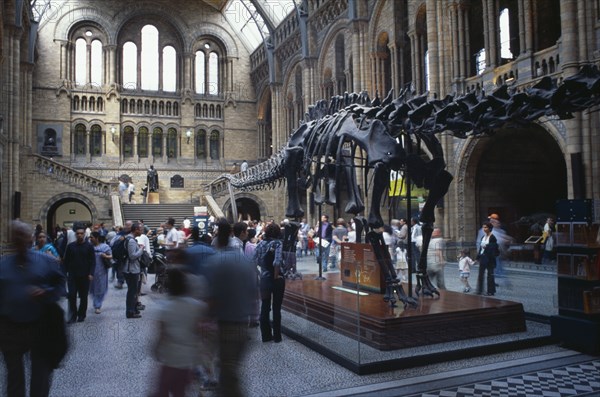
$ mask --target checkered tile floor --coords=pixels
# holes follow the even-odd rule
[[[539,397],[586,396],[600,396],[600,359],[588,362],[535,372],[473,384],[425,393],[413,395],[423,397]]]

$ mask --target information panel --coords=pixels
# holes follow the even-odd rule
[[[385,283],[383,274],[377,261],[371,245],[362,243],[341,243],[341,261],[340,266],[342,283],[344,286],[381,293],[385,293]]]

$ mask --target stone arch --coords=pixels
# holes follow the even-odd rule
[[[345,35],[346,31],[347,31],[348,21],[347,19],[340,19],[330,27],[324,40],[319,52],[319,56],[316,69],[318,76],[323,76],[325,69],[329,67],[333,68],[335,65],[327,63],[329,62],[328,55],[330,49],[335,49],[335,43],[337,39],[339,34]],[[348,54],[352,54],[350,50],[345,52]]]
[[[54,230],[54,226],[49,223],[53,218],[49,215],[54,215],[54,212],[63,204],[70,202],[76,202],[85,206],[90,211],[92,218],[91,220],[94,224],[99,218],[99,213],[98,209],[92,200],[90,200],[87,196],[73,192],[66,192],[54,196],[47,200],[45,204],[40,209],[39,214],[40,224],[46,225],[47,230]]]
[[[385,0],[378,0],[374,8],[372,16],[369,22],[369,37],[370,47],[373,52],[377,47],[377,42],[383,25],[381,22],[381,18],[387,18],[391,15],[392,11],[387,9],[392,2]],[[394,30],[388,33],[390,36],[390,41],[394,41]],[[386,15],[387,12],[389,15]]]
[[[512,149],[509,167],[520,169],[518,179],[513,177],[511,191],[498,199],[497,203],[512,204],[516,209],[500,214],[508,222],[514,222],[521,216],[540,211],[554,212],[552,208],[547,208],[554,202],[554,198],[546,198],[550,195],[557,199],[567,197],[567,154],[566,141],[554,124],[541,120],[524,129],[502,129],[490,137],[471,138],[460,142],[455,152],[457,163],[455,172],[456,216],[456,241],[461,242],[473,242],[481,221],[487,216],[485,206],[489,199],[480,196],[483,189],[489,192],[489,188],[481,188],[482,173],[488,172],[481,164],[492,157],[490,161],[495,161],[491,149],[493,145],[499,153],[508,146],[509,140]],[[534,172],[536,181],[530,187],[521,189],[515,182],[526,180],[525,171]],[[544,158],[551,159],[552,165],[542,172],[536,169]],[[508,177],[515,174],[515,170],[498,166],[499,173]],[[522,148],[531,148],[527,155],[518,152]],[[501,212],[502,205],[492,204],[487,207],[497,207]],[[517,193],[522,195],[518,198],[514,198]],[[527,164],[522,160],[527,157]],[[554,120],[561,124],[560,120]]]
[[[194,28],[194,37],[190,39],[186,47],[189,53],[192,53],[197,42],[203,38],[201,37],[210,37],[221,42],[228,58],[239,58],[239,50],[235,40],[231,33],[220,26],[212,23],[205,23],[200,26]]]
[[[256,195],[251,193],[242,192],[240,193],[236,193],[235,196],[236,204],[241,203],[247,202],[251,202],[255,203],[258,209],[259,215],[258,219],[262,219],[264,220],[267,215],[271,215],[268,211],[265,202]],[[231,219],[231,198],[228,198],[225,202],[223,206],[223,211],[230,221]],[[242,214],[244,212],[240,212],[240,208],[238,205],[238,214]],[[241,219],[246,220],[246,217]],[[233,220],[235,223],[238,220]]]
[[[282,87],[286,88],[282,91],[285,91],[290,84],[290,82],[293,82],[294,76],[295,71],[298,66],[303,67],[301,64],[302,60],[301,56],[298,54],[291,58],[287,61],[287,65],[283,74],[283,83]]]
[[[79,7],[70,10],[61,16],[55,24],[53,36],[55,40],[68,41],[70,32],[72,31],[74,27],[82,23],[88,22],[96,24],[98,28],[102,28],[107,35],[109,42],[105,44],[116,44],[116,29],[113,29],[114,25],[114,21],[112,17],[102,11],[101,9],[89,7]],[[43,29],[45,24],[53,20],[52,17],[46,19],[45,17],[39,29]]]
[[[270,112],[271,102],[272,93],[269,87],[265,87],[264,89],[260,91],[259,100],[257,104],[258,120],[263,119]]]

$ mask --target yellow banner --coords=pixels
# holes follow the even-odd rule
[[[390,171],[390,177],[389,196],[394,197],[401,196],[406,197],[407,191],[407,184],[404,180],[400,172],[394,171]],[[418,188],[413,185],[411,188],[411,196],[413,199],[422,198],[427,198],[428,194],[428,190],[423,188]]]

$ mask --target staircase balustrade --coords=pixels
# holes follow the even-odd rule
[[[34,170],[40,174],[72,186],[84,191],[100,197],[107,197],[114,193],[118,195],[118,182],[105,182],[85,174],[72,168],[50,159],[36,154],[30,154],[34,159]]]

